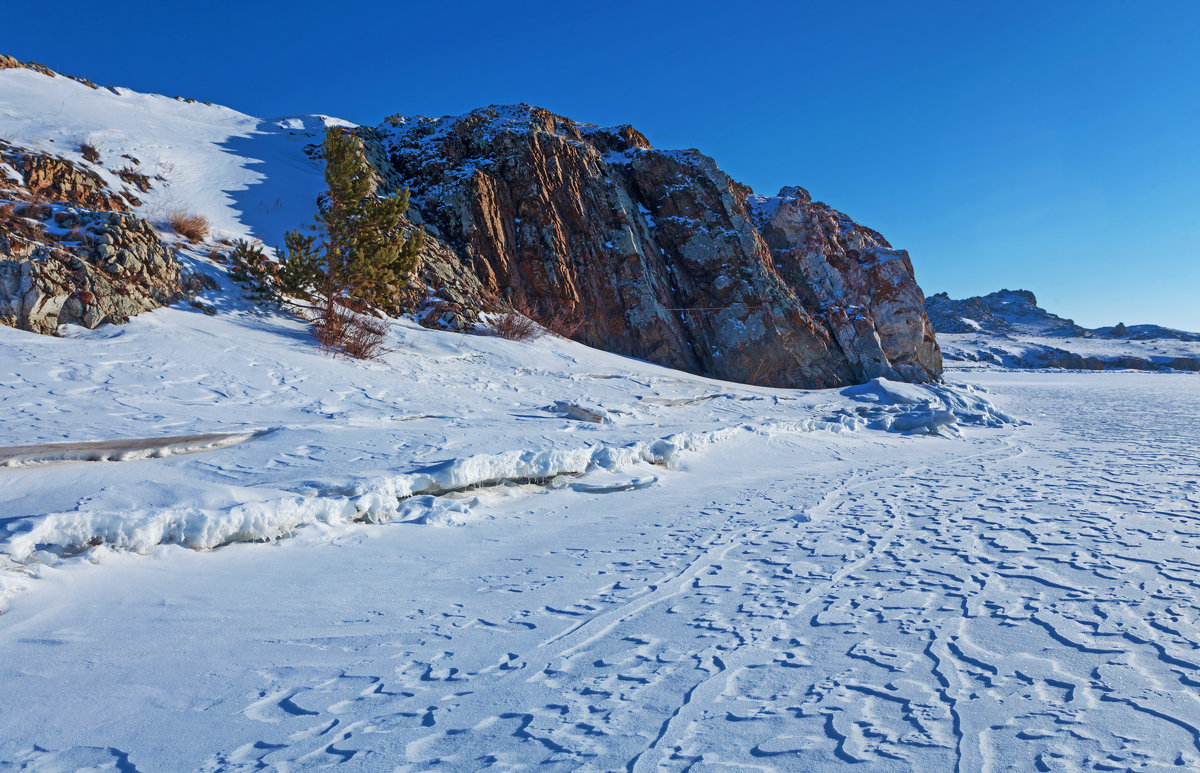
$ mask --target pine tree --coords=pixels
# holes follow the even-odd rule
[[[318,212],[308,234],[298,230],[287,233],[279,270],[280,288],[283,293],[311,300],[320,299],[327,308],[339,304],[358,310],[376,309],[386,306],[394,290],[406,285],[409,273],[415,268],[422,241],[421,231],[407,237],[401,223],[410,203],[408,191],[381,197],[374,194],[371,169],[355,137],[344,129],[334,127],[327,130],[322,152],[327,165],[324,175],[328,190],[318,198]]]
[[[298,230],[287,232],[277,274],[279,293],[313,301],[313,323],[317,338],[327,350],[368,358],[381,350],[385,325],[361,315],[387,306],[395,291],[407,283],[409,273],[415,268],[422,243],[422,232],[406,235],[402,225],[409,203],[408,192],[381,197],[374,194],[371,169],[355,137],[342,128],[328,128],[323,145],[327,191],[319,197],[317,214],[308,234]]]

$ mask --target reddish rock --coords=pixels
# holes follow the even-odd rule
[[[193,294],[172,251],[164,244],[151,224],[129,213],[120,194],[112,192],[98,175],[67,160],[42,152],[18,149],[0,140],[0,157],[23,177],[20,181],[5,178],[0,198],[30,203],[0,207],[0,324],[53,335],[64,324],[71,323],[93,328],[105,322],[121,323],[136,315]],[[70,229],[65,234],[46,227],[51,220],[59,229]]]
[[[891,248],[883,237],[792,187],[766,199],[730,179],[699,151],[659,151],[631,126],[602,129],[523,105],[480,109],[459,118],[392,118],[387,125],[363,133],[372,157],[389,187],[412,189],[412,218],[431,233],[430,248],[452,253],[466,284],[467,306],[492,297],[545,315],[576,312],[586,320],[573,337],[590,345],[696,373],[738,381],[787,387],[830,387],[881,376],[920,382],[941,376],[941,358],[907,254]]]

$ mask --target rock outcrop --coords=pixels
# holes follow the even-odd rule
[[[1050,336],[1084,336],[1091,332],[1076,324],[1073,320],[1060,317],[1040,307],[1032,291],[1003,289],[984,296],[971,297],[959,300],[950,298],[946,293],[936,293],[925,300],[925,308],[937,333],[968,333],[982,331],[997,333],[1008,333],[1016,330]]]
[[[942,340],[946,360],[988,364],[1011,368],[1091,370],[1126,369],[1154,371],[1200,371],[1200,359],[1193,344],[1200,343],[1200,335],[1151,325],[1117,326],[1089,329],[1040,307],[1034,294],[1030,291],[1005,289],[982,296],[954,300],[945,293],[934,294],[926,300],[926,310]]]
[[[441,250],[445,285],[425,277],[433,297],[446,298],[448,319],[456,316],[453,308],[499,302],[529,308],[536,315],[574,313],[584,320],[574,337],[590,345],[691,372],[737,381],[787,387],[831,387],[881,377],[914,381],[937,379],[942,359],[906,252],[893,249],[882,236],[812,198],[800,188],[787,188],[774,197],[761,197],[731,179],[700,151],[658,151],[633,127],[599,128],[523,105],[480,109],[459,118],[392,118],[378,129],[361,131],[370,155],[388,186],[412,190],[412,220],[430,232],[430,250]]]
[[[112,191],[98,174],[69,160],[43,153],[22,150],[0,141],[0,323],[36,332],[54,334],[62,324],[73,323],[93,328],[105,322],[123,323],[135,314],[165,305],[201,288],[196,279],[184,276],[177,260],[150,223],[129,213],[130,194]]]

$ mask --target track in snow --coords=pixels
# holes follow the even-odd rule
[[[201,595],[188,603],[244,621],[266,613],[227,679],[241,686],[167,723],[210,715],[226,748],[187,760],[214,770],[350,762],[360,767],[496,769],[697,770],[733,767],[790,770],[1162,770],[1200,767],[1200,462],[1195,401],[1189,389],[1167,390],[1133,411],[1127,386],[1116,377],[1041,377],[1010,385],[1028,414],[1049,413],[1061,424],[977,435],[974,441],[914,441],[900,460],[894,446],[817,447],[809,437],[749,440],[713,451],[654,488],[590,497],[568,491],[495,504],[500,519],[422,542],[409,531],[348,535],[342,547],[360,560],[354,573],[304,575],[317,584],[357,582],[338,605],[321,606],[321,592],[305,596],[311,607],[276,630],[277,614],[262,610],[272,592],[247,586],[251,598],[233,602]],[[126,755],[131,766],[162,759],[98,726],[74,731],[72,746],[39,730],[36,713],[4,721],[0,759],[50,769],[59,756],[88,747]],[[72,646],[34,644],[39,621],[17,621],[0,642],[19,659]],[[33,683],[6,667],[0,677],[21,694]],[[161,677],[186,691],[196,674]],[[172,625],[189,616],[160,609]],[[720,476],[736,460],[736,476]]]

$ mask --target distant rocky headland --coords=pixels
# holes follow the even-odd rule
[[[1114,369],[1200,371],[1200,334],[1176,330],[1151,324],[1128,325],[1122,324],[1090,329],[1043,309],[1031,291],[1005,289],[985,295],[956,300],[943,293],[935,294],[926,299],[926,311],[939,336],[947,361],[987,363],[1006,367],[1093,370]]]

